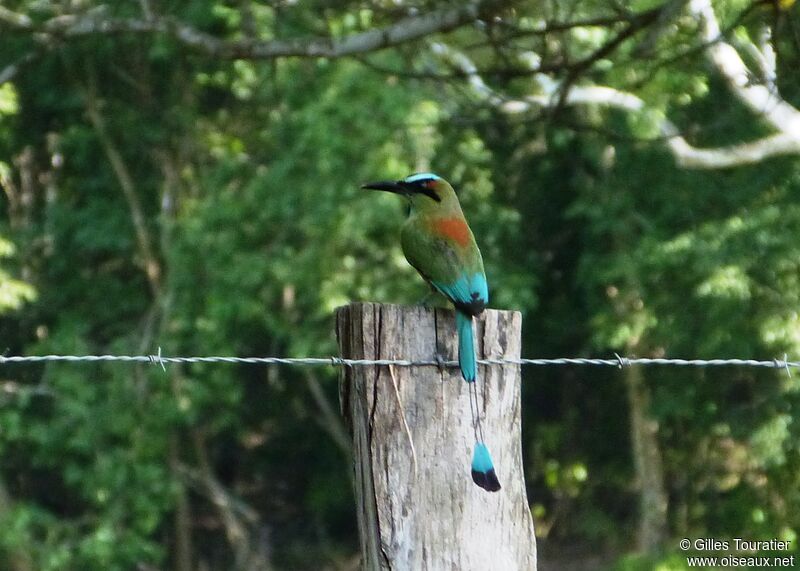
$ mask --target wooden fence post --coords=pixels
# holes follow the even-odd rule
[[[519,366],[478,366],[484,435],[495,462],[502,490],[491,494],[474,485],[469,474],[473,440],[467,385],[461,378],[457,368],[373,366],[343,367],[340,388],[342,409],[353,431],[355,482],[363,570],[420,571],[536,570],[536,547],[532,520],[524,485],[521,452],[520,377]],[[356,303],[337,309],[337,332],[342,358],[435,360],[437,351],[446,360],[455,360],[457,350],[453,312],[441,309],[367,303]],[[518,358],[520,353],[521,316],[518,312],[487,310],[476,324],[476,344],[480,358]]]

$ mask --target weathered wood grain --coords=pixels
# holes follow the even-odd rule
[[[382,366],[343,368],[340,386],[342,410],[352,429],[359,527],[364,569],[404,571],[536,570],[536,549],[533,524],[525,492],[521,452],[520,375],[519,366],[478,366],[484,431],[503,489],[490,494],[474,485],[470,476],[470,461],[474,442],[470,416],[468,388],[456,368]],[[456,359],[457,347],[453,312],[440,309],[361,303],[338,308],[337,329],[341,355],[346,358],[432,360],[438,352],[446,360]],[[480,358],[519,357],[521,320],[519,312],[487,310],[476,323],[476,343]]]

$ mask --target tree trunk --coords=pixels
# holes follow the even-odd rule
[[[474,439],[470,416],[468,385],[461,378],[457,368],[429,366],[406,367],[388,366],[344,367],[340,386],[343,411],[351,424],[354,443],[355,482],[363,568],[419,571],[501,569],[505,571],[536,570],[536,546],[532,519],[527,500],[522,468],[520,404],[520,366],[507,365],[479,366],[478,390],[486,442],[492,452],[503,489],[491,494],[474,485],[469,474]],[[435,360],[437,352],[446,360],[455,360],[457,348],[453,313],[445,310],[364,303],[341,307],[337,313],[337,329],[341,354],[345,358]],[[519,313],[489,310],[476,320],[476,345],[480,355],[490,358],[519,358],[521,317]]]
[[[0,557],[0,569],[7,569],[10,571],[32,571],[34,567],[31,555],[28,551],[29,547],[27,544],[13,546],[13,548],[9,548],[7,554],[8,558],[5,562]],[[0,522],[6,523],[6,518],[10,517],[10,513],[13,508],[13,501],[5,485],[4,481],[0,478]]]
[[[174,544],[174,551],[173,556],[175,571],[192,571],[192,532],[191,527],[192,523],[191,508],[187,492],[182,482],[177,492],[175,511],[173,516]],[[179,482],[180,460],[180,451],[179,436],[176,430],[169,437],[169,445],[168,460],[171,476]]]
[[[664,476],[660,448],[658,440],[658,423],[648,416],[650,398],[648,388],[644,383],[641,368],[637,366],[630,366],[624,369],[629,401],[631,439],[637,486],[639,491],[639,504],[638,547],[640,551],[651,552],[660,548],[665,541],[667,525],[667,511],[668,501],[664,486]]]

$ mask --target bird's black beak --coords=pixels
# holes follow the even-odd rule
[[[379,181],[363,184],[361,188],[375,190],[391,192],[404,195],[409,194],[409,190],[402,182],[388,181]]]

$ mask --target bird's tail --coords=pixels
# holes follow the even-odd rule
[[[456,321],[459,343],[458,358],[460,370],[463,377],[467,382],[472,383],[475,381],[477,372],[477,365],[472,326],[472,317],[460,311],[456,311]]]
[[[477,363],[472,326],[472,317],[456,310],[456,322],[459,340],[459,351],[458,356],[459,366],[463,377],[469,385],[470,406],[473,426],[475,433],[475,444],[471,467],[471,475],[475,484],[487,491],[494,492],[500,490],[501,486],[497,477],[491,455],[484,441],[480,419],[480,409],[478,399],[476,383],[477,371]]]

